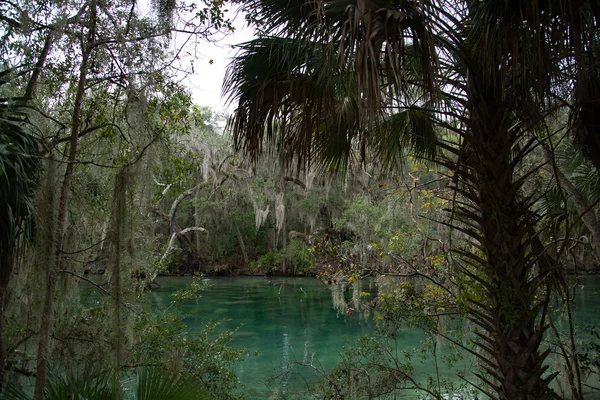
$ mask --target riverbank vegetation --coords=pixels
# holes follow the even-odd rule
[[[353,313],[361,305],[376,310],[379,332],[346,355],[321,388],[325,398],[388,396],[411,384],[409,359],[396,356],[383,366],[373,361],[389,353],[389,340],[404,323],[427,331],[432,347],[443,339],[480,362],[472,377],[464,377],[468,389],[500,399],[582,398],[598,378],[597,335],[584,343],[572,324],[574,286],[567,274],[596,273],[600,251],[598,155],[598,8],[595,2],[398,2],[393,4],[335,1],[288,3],[272,0],[239,3],[259,37],[243,45],[230,67],[224,89],[235,109],[232,117],[194,105],[180,78],[194,66],[181,63],[189,41],[213,39],[215,33],[232,29],[223,1],[206,1],[199,5],[157,1],[147,11],[137,3],[90,0],[76,4],[34,1],[1,4],[0,203],[0,391],[31,387],[35,400],[84,371],[98,370],[98,380],[118,389],[137,370],[141,380],[176,374],[185,384],[193,380],[212,398],[242,397],[230,368],[244,353],[228,346],[232,333],[210,324],[200,335],[189,333],[178,310],[178,301],[194,295],[199,285],[175,297],[169,309],[150,312],[143,298],[159,274],[280,275],[313,276],[334,287],[353,284],[370,275],[381,279],[380,297],[366,301],[357,289],[352,304],[338,304],[340,313]],[[441,399],[450,389],[433,382],[416,385],[429,396]],[[89,284],[101,296],[90,305],[81,296],[80,282]],[[470,321],[454,330],[440,327],[445,315]],[[558,318],[566,315],[570,329],[560,331]],[[551,368],[548,354],[557,354]]]

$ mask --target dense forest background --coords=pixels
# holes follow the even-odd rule
[[[423,329],[433,341],[443,338],[482,363],[473,389],[497,399],[583,398],[598,375],[598,336],[595,330],[579,334],[572,329],[572,308],[577,274],[597,272],[600,253],[598,154],[598,9],[596,2],[397,2],[392,5],[361,1],[296,2],[292,7],[275,0],[226,4],[219,0],[191,4],[175,2],[33,1],[0,3],[0,392],[4,398],[49,398],[89,375],[95,389],[112,387],[106,398],[119,398],[122,378],[137,372],[142,399],[145,387],[161,381],[187,388],[190,398],[227,398],[240,396],[232,366],[244,353],[227,345],[233,334],[213,323],[197,336],[184,325],[177,305],[198,296],[203,286],[198,278],[161,313],[146,308],[143,293],[152,288],[157,275],[277,275],[314,276],[333,287],[373,276],[395,276],[401,280],[381,283],[381,296],[367,305],[378,311],[381,341],[405,323]],[[235,110],[231,116],[194,105],[181,77],[194,71],[188,60],[195,44],[232,30],[230,6],[240,10],[257,30],[257,38],[242,45],[230,66],[224,90]],[[411,384],[433,398],[442,398],[444,390],[410,381],[410,367],[397,361],[391,371],[368,361],[390,343],[352,353],[322,386],[323,398],[375,398]],[[441,327],[442,314],[458,315],[471,323],[469,332]],[[102,300],[92,306],[79,296],[82,281],[94,287]],[[371,381],[350,371],[357,364],[381,380]],[[559,318],[566,318],[569,329],[557,329]],[[558,361],[547,371],[550,351]]]

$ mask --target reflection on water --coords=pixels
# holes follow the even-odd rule
[[[318,379],[317,373],[310,366],[297,366],[290,374],[285,374],[291,364],[313,364],[326,370],[335,365],[347,339],[352,341],[359,336],[372,332],[374,328],[371,318],[365,318],[353,305],[353,292],[350,285],[345,285],[340,289],[331,291],[330,287],[313,278],[243,277],[230,278],[208,278],[210,285],[197,304],[192,302],[184,305],[184,312],[192,315],[184,320],[192,330],[201,330],[203,321],[229,319],[227,327],[232,329],[239,328],[232,345],[248,348],[249,354],[239,367],[238,373],[248,399],[265,399],[278,387],[278,393],[288,392],[292,394],[289,398],[306,398],[299,392]],[[190,278],[159,277],[160,288],[148,294],[154,303],[168,305],[172,291],[181,289],[190,282]],[[354,287],[375,295],[376,291],[372,281],[366,281]],[[346,313],[348,306],[356,309],[352,314]],[[254,356],[256,350],[260,355]]]
[[[336,364],[347,340],[353,343],[359,336],[373,332],[375,326],[366,304],[376,297],[378,284],[391,290],[398,283],[388,279],[367,279],[345,284],[328,286],[313,278],[236,277],[207,279],[211,285],[198,303],[185,304],[183,311],[191,315],[184,321],[194,330],[200,330],[204,321],[228,319],[227,327],[232,329],[239,328],[232,345],[248,348],[249,355],[239,366],[237,371],[241,382],[245,385],[244,393],[248,399],[266,399],[274,393],[285,394],[286,399],[300,399],[309,398],[307,387],[319,380],[319,375],[311,365],[326,371]],[[577,321],[589,323],[598,320],[600,279],[588,278],[583,281],[584,289],[577,292]],[[158,282],[162,287],[148,294],[155,304],[169,305],[172,291],[181,289],[190,282],[189,278],[160,277]],[[425,338],[419,331],[407,330],[397,334],[400,350],[416,348]],[[422,377],[433,374],[437,365],[431,364],[418,366]],[[286,373],[291,364],[299,364],[290,373]],[[440,341],[435,346],[438,352],[444,343]]]

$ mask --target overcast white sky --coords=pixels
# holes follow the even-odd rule
[[[222,86],[226,70],[231,57],[234,56],[236,51],[233,46],[254,38],[253,30],[246,25],[243,15],[238,15],[234,21],[235,29],[235,33],[225,36],[221,35],[216,43],[203,42],[199,42],[196,48],[195,54],[190,54],[186,56],[190,58],[183,64],[188,64],[193,61],[194,69],[194,73],[182,81],[188,87],[192,93],[194,103],[201,106],[207,106],[217,111],[233,111],[233,107],[229,106],[227,110],[225,108],[226,99],[221,97]]]

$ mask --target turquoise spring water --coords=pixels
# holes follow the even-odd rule
[[[311,364],[321,371],[327,371],[339,361],[341,351],[360,336],[373,332],[375,328],[372,316],[355,311],[349,315],[346,307],[351,301],[354,289],[364,293],[360,301],[369,301],[377,295],[375,280],[367,279],[360,282],[360,286],[353,289],[350,284],[343,292],[332,291],[330,287],[313,278],[251,277],[204,278],[210,285],[204,292],[199,303],[189,302],[184,304],[184,312],[193,315],[185,320],[191,330],[200,330],[206,321],[227,319],[226,327],[238,330],[232,345],[248,349],[248,356],[239,364],[237,371],[246,399],[267,399],[275,393],[289,399],[300,399],[311,398],[307,388],[320,379],[319,372],[313,368],[297,364]],[[596,277],[582,278],[583,289],[576,291],[576,320],[581,324],[597,323],[600,307],[600,279]],[[169,305],[171,292],[185,288],[191,278],[161,277],[157,279],[160,287],[149,294],[151,303]],[[425,339],[421,332],[413,330],[399,332],[398,341],[401,350],[415,348]],[[435,374],[435,364],[426,361],[418,364],[415,371],[423,377]],[[296,365],[292,372],[288,372],[290,364]],[[454,368],[469,368],[463,363]]]

